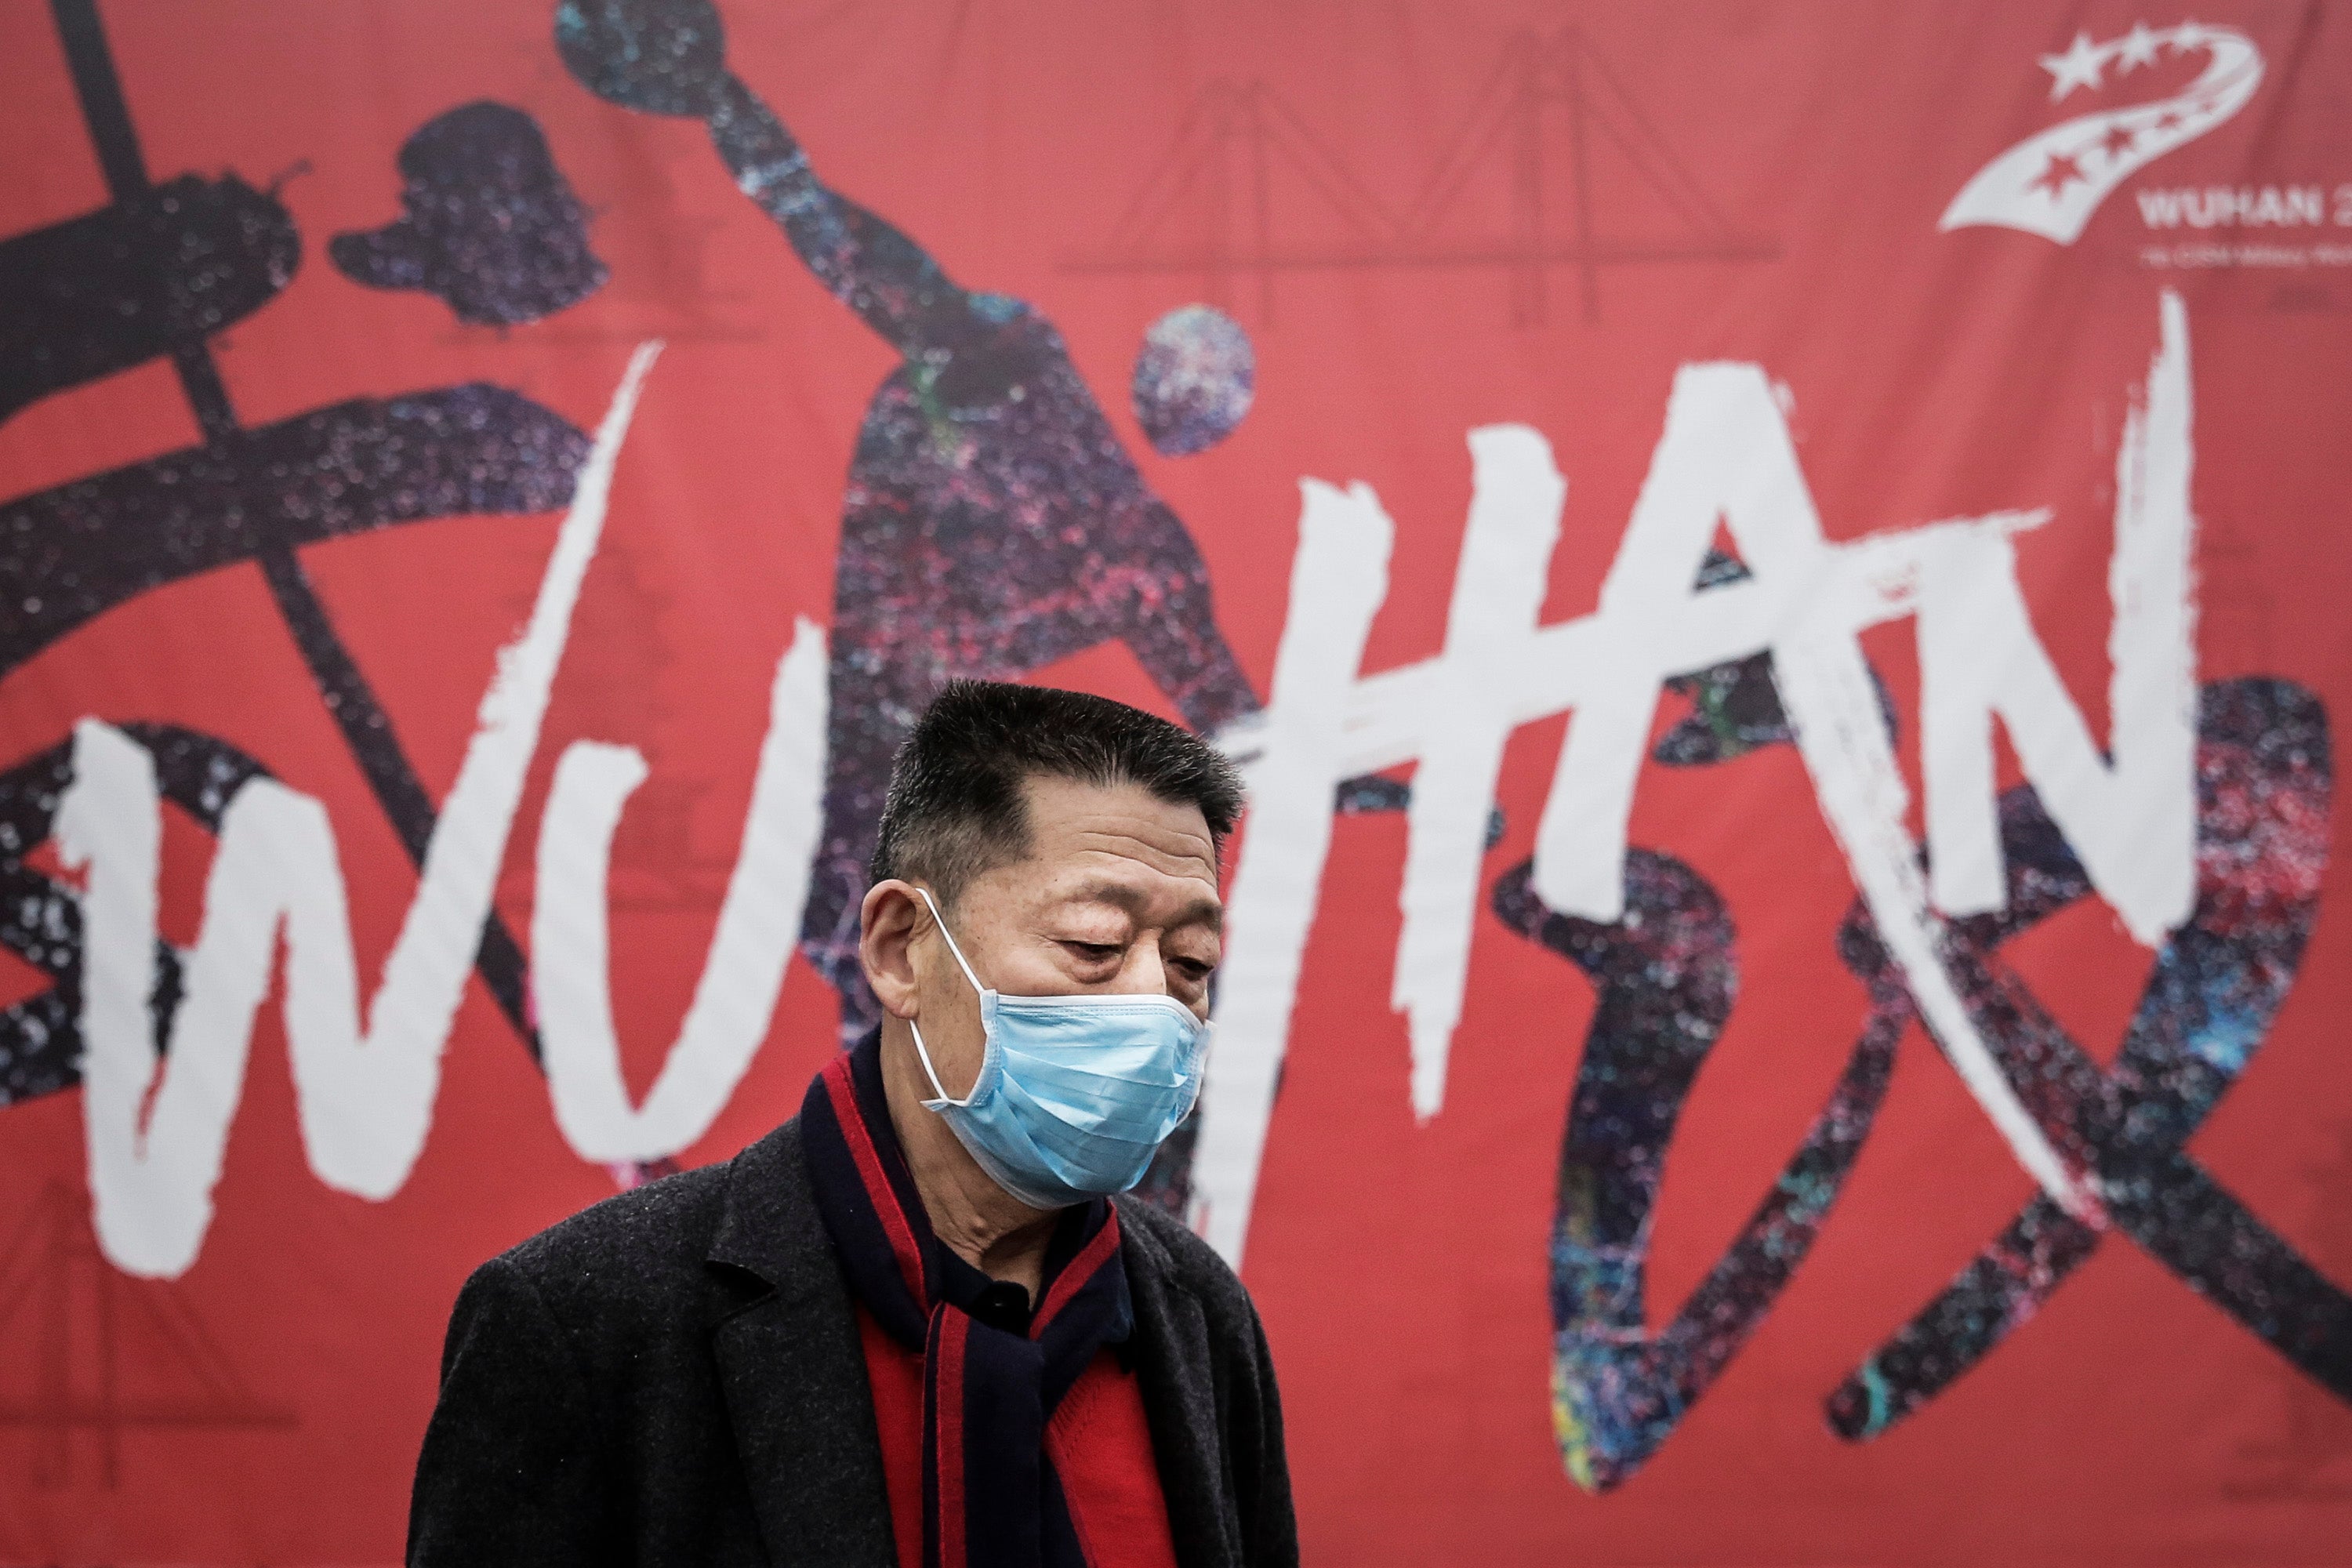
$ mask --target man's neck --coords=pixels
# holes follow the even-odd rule
[[[907,1025],[894,1018],[885,1022],[881,1045],[882,1075],[891,1121],[910,1174],[940,1241],[957,1256],[994,1279],[1020,1284],[1035,1301],[1041,1291],[1045,1258],[1059,1214],[1037,1210],[1013,1198],[982,1170],[940,1116],[921,1107],[930,1089],[917,1063]]]

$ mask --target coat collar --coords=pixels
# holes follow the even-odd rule
[[[1146,1225],[1122,1215],[1122,1251],[1136,1321],[1130,1352],[1139,1383],[1180,1568],[1236,1568],[1244,1559],[1223,1451],[1212,1352],[1204,1310],[1195,1295],[1176,1279],[1172,1258]],[[1117,1199],[1122,1210],[1133,1209],[1138,1200]]]
[[[763,1540],[772,1561],[896,1568],[888,1504],[858,1325],[809,1185],[797,1121],[792,1121],[743,1151],[730,1163],[723,1214],[707,1257],[717,1317],[711,1338],[724,1399]]]
[[[707,1255],[713,1300],[712,1341],[721,1387],[764,1543],[772,1561],[896,1568],[890,1514],[858,1323],[815,1203],[795,1119],[742,1151],[730,1163],[723,1214]],[[1174,1278],[1173,1259],[1143,1223],[1121,1224],[1122,1252],[1136,1318],[1132,1352],[1181,1568],[1223,1568],[1243,1562],[1242,1546],[1223,1463],[1207,1320],[1200,1301]]]

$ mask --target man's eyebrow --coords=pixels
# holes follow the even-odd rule
[[[1142,905],[1148,901],[1148,896],[1129,883],[1111,879],[1094,879],[1081,884],[1070,895],[1073,901],[1099,902],[1112,904],[1132,916],[1139,915]],[[1201,923],[1222,935],[1223,909],[1222,903],[1214,897],[1203,896],[1188,901],[1168,923],[1171,928]]]

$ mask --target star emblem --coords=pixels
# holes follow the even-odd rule
[[[2095,89],[2101,85],[2103,57],[2101,49],[2090,40],[2086,33],[2078,32],[2071,47],[2064,54],[2042,57],[2040,64],[2054,77],[2051,98],[2053,102],[2062,100],[2077,87]]]
[[[2073,155],[2053,152],[2042,173],[2031,182],[2028,188],[2046,190],[2053,201],[2059,199],[2065,186],[2071,183],[2087,183],[2087,176],[2082,172],[2077,158]]]
[[[1953,197],[1937,224],[1940,232],[1974,226],[2006,226],[2070,246],[2126,175],[2193,141],[2240,112],[2263,84],[2266,68],[2263,50],[2239,27],[2186,21],[2160,27],[2126,15],[2109,35],[2070,26],[2053,38],[2072,37],[2063,47],[2032,57],[2049,76],[2051,112],[2042,128],[2019,139],[1982,165]],[[2081,103],[2080,89],[2090,89],[2091,104]]]

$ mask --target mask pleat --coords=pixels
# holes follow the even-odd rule
[[[1180,1004],[1162,996],[1011,996],[991,990],[981,993],[985,1053],[971,1106],[933,1106],[988,1174],[1012,1194],[1036,1207],[1053,1207],[1125,1191],[1139,1181],[1160,1143],[1190,1110],[1198,1091],[1204,1026]]]

